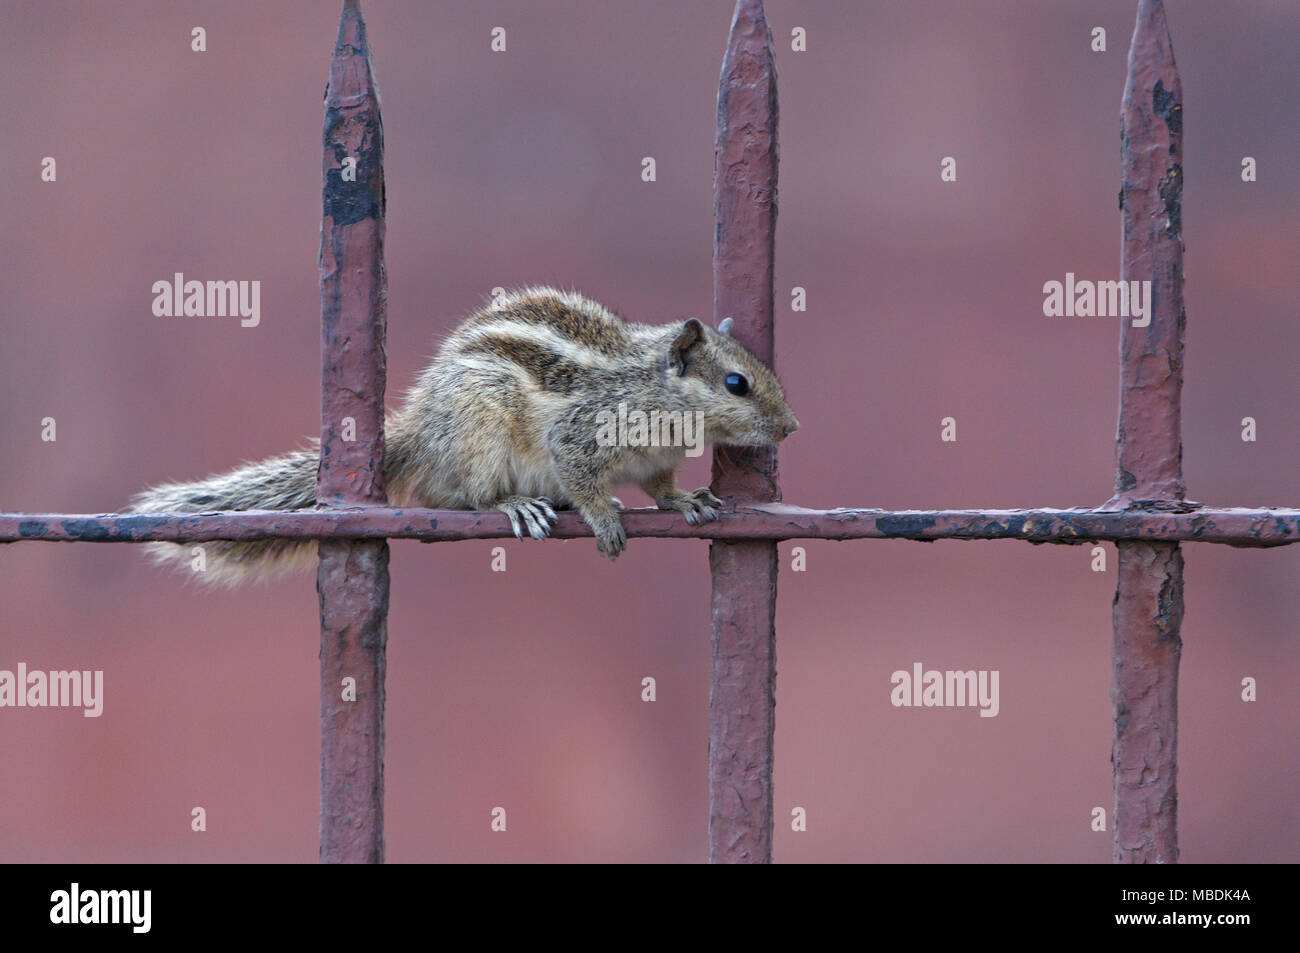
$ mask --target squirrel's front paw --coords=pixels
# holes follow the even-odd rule
[[[702,487],[690,492],[680,492],[672,496],[656,499],[656,505],[661,509],[675,509],[681,512],[689,524],[696,525],[717,520],[724,503],[711,493],[708,487]]]
[[[616,560],[618,556],[626,546],[626,531],[616,515],[611,518],[597,520],[591,524],[596,540],[598,551],[612,560]]]
[[[505,513],[509,518],[516,538],[522,539],[524,529],[533,539],[543,539],[548,537],[557,517],[550,500],[546,498],[532,498],[521,496],[511,496],[498,501],[496,508]]]

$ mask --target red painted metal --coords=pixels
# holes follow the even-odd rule
[[[1125,542],[1118,544],[1117,592],[1113,607],[1114,641],[1111,694],[1114,705],[1114,735],[1112,762],[1115,805],[1113,820],[1113,855],[1116,863],[1172,863],[1178,860],[1177,825],[1177,676],[1181,645],[1179,633],[1183,612],[1183,558],[1178,544]]]
[[[772,862],[775,695],[775,610],[777,571],[777,545],[771,538],[745,542],[715,541],[709,550],[712,585],[712,666],[710,699],[709,784],[710,795],[709,862]],[[719,87],[715,163],[714,321],[734,317],[733,335],[762,360],[773,362],[774,250],[778,153],[776,75],[772,41],[761,0],[737,0]],[[728,504],[779,501],[776,448],[719,448],[714,453],[712,490]]]
[[[1267,509],[1184,507],[1174,512],[1154,508],[1118,510],[1060,509],[886,511],[878,509],[815,510],[779,503],[738,505],[713,523],[690,527],[677,513],[648,509],[628,509],[620,514],[629,537],[725,539],[729,540],[850,539],[972,540],[1017,539],[1033,543],[1085,544],[1094,541],[1194,541],[1244,547],[1268,547],[1300,543],[1300,509]],[[299,511],[241,511],[203,514],[0,514],[0,543],[27,541],[66,542],[201,542],[219,539],[248,540],[272,538],[417,539],[426,542],[514,538],[508,519],[500,513],[379,506]],[[575,512],[561,512],[550,536],[561,539],[591,538],[591,531]]]
[[[1180,409],[1186,315],[1182,301],[1183,249],[1181,232],[1182,160],[1182,92],[1161,0],[1140,0],[1122,104],[1123,226],[1122,281],[1151,281],[1149,327],[1123,322],[1121,336],[1121,394],[1117,441],[1117,493],[1112,503],[1183,500]],[[1113,705],[1114,861],[1130,863],[1177,862],[1177,683],[1183,603],[1183,559],[1177,542],[1119,542],[1117,588],[1113,611],[1114,642],[1111,690]]]
[[[1122,100],[1122,202],[1123,235],[1121,276],[1124,281],[1151,281],[1150,326],[1136,327],[1128,320],[1121,322],[1121,397],[1117,436],[1117,503],[1147,500],[1183,500],[1185,489],[1181,467],[1181,398],[1186,314],[1183,305],[1183,245],[1181,233],[1182,161],[1182,92],[1161,0],[1141,0],[1128,63],[1128,76]]]
[[[319,261],[322,314],[322,430],[317,499],[324,507],[387,503],[384,478],[385,310],[383,132],[364,26],[357,0],[345,0],[325,100],[322,236]],[[374,863],[383,861],[383,765],[387,610],[389,595],[387,540],[330,540],[320,542],[317,586],[321,613],[321,723],[322,737],[320,858],[322,862]]]

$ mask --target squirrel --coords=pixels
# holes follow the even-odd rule
[[[776,444],[799,427],[774,372],[730,335],[730,317],[715,330],[694,318],[663,325],[631,324],[583,294],[529,286],[500,297],[474,313],[450,334],[396,411],[386,414],[385,476],[391,505],[501,511],[507,514],[516,537],[547,538],[558,509],[576,508],[594,533],[599,552],[615,560],[627,541],[611,488],[620,482],[640,485],[660,509],[678,510],[691,525],[717,520],[722,503],[706,486],[686,493],[677,486],[674,470],[685,456],[692,422],[703,425],[696,441],[747,446]],[[194,482],[167,483],[151,487],[132,497],[130,512],[196,512],[301,509],[315,507],[319,440],[311,446]],[[229,583],[313,564],[315,540],[270,539],[255,541],[215,541],[206,545],[204,581]],[[601,424],[630,409],[670,423],[664,440],[632,440],[630,426],[621,441],[600,438]],[[176,543],[147,544],[157,562],[187,565],[188,549]]]

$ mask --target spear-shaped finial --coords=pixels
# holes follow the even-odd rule
[[[1121,336],[1121,405],[1117,435],[1118,449],[1116,501],[1126,504],[1143,500],[1182,500],[1186,492],[1181,469],[1181,397],[1185,320],[1183,304],[1182,181],[1182,93],[1162,0],[1140,0],[1128,62],[1128,74],[1122,102],[1122,206],[1123,216],[1122,279],[1131,287],[1149,287],[1143,319],[1123,321]]]
[[[1142,318],[1124,318],[1121,333],[1121,395],[1117,442],[1117,502],[1126,507],[1149,501],[1166,504],[1183,500],[1180,412],[1185,316],[1183,305],[1183,247],[1181,235],[1182,151],[1182,92],[1161,0],[1140,0],[1122,104],[1123,227],[1122,276],[1133,302],[1133,287],[1149,289]],[[1177,862],[1177,688],[1183,609],[1183,558],[1177,542],[1120,541],[1118,545],[1117,586],[1113,609],[1114,644],[1111,689],[1114,717],[1112,760],[1115,804],[1113,858],[1119,863]]]
[[[317,498],[322,505],[386,504],[384,430],[386,306],[383,134],[379,102],[357,0],[345,0],[330,66],[323,136],[323,210],[319,264],[322,313],[322,426]],[[383,790],[386,620],[389,590],[387,541],[323,539],[319,543],[318,589],[321,611],[321,712],[322,738],[320,858],[324,862],[383,862]],[[342,700],[339,685],[355,684],[355,700]]]

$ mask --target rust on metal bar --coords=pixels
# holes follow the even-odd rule
[[[322,324],[322,432],[317,498],[321,507],[387,503],[384,476],[384,433],[386,286],[383,253],[385,222],[382,120],[358,0],[345,0],[325,100],[322,234],[319,260]],[[320,542],[317,584],[321,616],[321,729],[322,735],[320,861],[376,864],[384,859],[383,814],[383,765],[387,610],[389,597],[388,545],[385,539],[328,539]]]
[[[1122,281],[1150,281],[1147,327],[1124,321],[1121,332],[1121,391],[1117,441],[1117,488],[1113,503],[1131,505],[1145,501],[1180,501],[1185,493],[1181,464],[1180,406],[1184,348],[1183,251],[1181,228],[1183,98],[1162,0],[1139,0],[1122,105]],[[1177,861],[1177,685],[1183,609],[1183,561],[1178,542],[1119,542],[1117,587],[1113,610],[1114,645],[1111,690],[1113,705],[1114,860],[1118,863],[1172,863]]]
[[[709,550],[712,587],[712,664],[710,697],[709,782],[710,797],[709,860],[714,863],[770,863],[772,859],[775,698],[775,615],[777,552],[775,539],[736,542],[715,539]],[[719,85],[715,158],[714,323],[733,316],[735,337],[766,363],[773,363],[774,266],[777,172],[777,106],[774,49],[761,0],[737,0]],[[713,458],[712,491],[729,504],[780,501],[775,448],[718,447]]]
[[[1114,859],[1116,863],[1171,863],[1177,861],[1177,673],[1181,645],[1179,635],[1183,612],[1183,560],[1179,544],[1126,542],[1118,545],[1117,591],[1113,606],[1114,648],[1111,687],[1115,722],[1112,758],[1115,810],[1113,819]]]
[[[647,538],[778,539],[904,539],[920,541],[1016,539],[1032,543],[1084,544],[1096,541],[1192,541],[1246,547],[1269,547],[1300,543],[1300,508],[1211,508],[1098,510],[1090,509],[933,510],[899,511],[845,508],[818,511],[780,503],[742,504],[722,514],[720,521],[692,527],[674,513],[651,509],[628,509],[621,514],[628,536]],[[512,526],[503,514],[492,512],[372,506],[323,510],[275,511],[237,511],[202,514],[0,514],[0,544],[24,541],[127,543],[266,539],[270,538],[417,539],[426,542],[513,538]],[[561,539],[591,537],[591,531],[576,513],[562,511],[550,536]]]
[[[1183,305],[1183,245],[1181,232],[1182,160],[1182,92],[1161,0],[1141,0],[1128,63],[1128,76],[1122,101],[1122,281],[1130,282],[1150,281],[1149,325],[1140,327],[1128,319],[1121,323],[1121,397],[1117,436],[1117,502],[1184,499],[1185,489],[1181,467],[1181,398],[1186,314]]]

